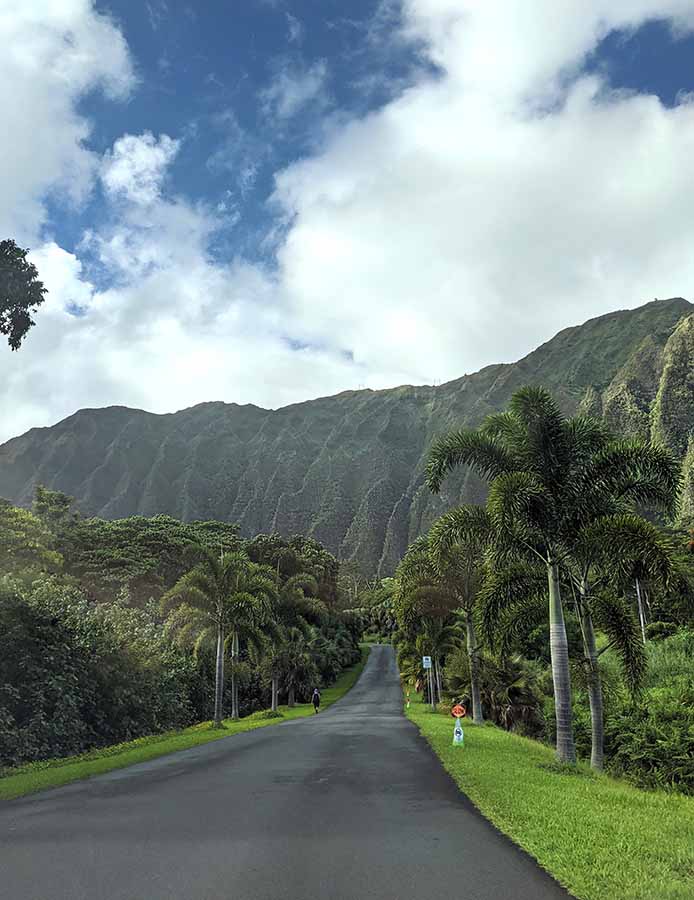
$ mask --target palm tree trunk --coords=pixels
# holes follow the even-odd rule
[[[232,712],[231,716],[233,720],[237,720],[239,717],[238,702],[238,693],[235,667],[238,651],[238,636],[235,631],[232,636],[231,654],[232,664],[231,684],[232,702]]]
[[[472,705],[473,711],[473,723],[480,725],[484,724],[479,678],[479,655],[473,618],[471,610],[466,612],[466,620],[467,650],[469,659]]]
[[[221,727],[223,714],[223,698],[224,676],[224,637],[221,622],[217,629],[216,663],[215,680],[214,727]]]
[[[557,757],[560,762],[575,763],[576,757],[572,723],[571,696],[571,687],[567,638],[563,614],[558,567],[554,561],[548,560],[547,565],[549,596],[549,612],[551,663],[553,680],[556,722],[556,747]]]
[[[586,588],[583,584],[581,588],[582,602],[580,608],[581,625],[587,674],[587,682],[591,720],[591,768],[602,772],[604,764],[604,719],[602,689],[598,661],[598,656],[594,629],[589,609],[585,601]]]
[[[635,582],[637,598],[638,610],[643,642],[646,644],[646,629],[645,616],[639,579],[636,577]]]
[[[278,680],[275,676],[271,680],[271,710],[276,713],[278,709]]]
[[[434,662],[434,666],[436,682],[436,690],[437,702],[440,703],[442,699],[442,688],[441,681],[440,662],[438,657],[435,657]]]
[[[295,704],[295,690],[293,685],[288,688],[288,708],[294,708]]]

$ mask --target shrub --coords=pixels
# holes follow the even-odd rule
[[[611,772],[624,776],[638,785],[653,788],[666,788],[694,795],[694,685],[685,678],[673,683],[647,691],[642,702],[609,721],[606,733]]]

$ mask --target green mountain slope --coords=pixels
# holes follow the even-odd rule
[[[488,412],[503,408],[514,390],[526,383],[543,384],[554,392],[568,413],[579,408],[603,416],[619,430],[659,436],[684,456],[694,423],[694,307],[682,298],[652,302],[638,309],[612,313],[564,331],[515,364],[495,365],[443,385],[348,392],[271,411],[248,405],[205,403],[171,415],[157,415],[121,407],[82,410],[51,428],[35,429],[0,446],[0,495],[27,506],[38,482],[74,495],[82,512],[108,518],[165,513],[187,520],[213,518],[240,523],[243,535],[275,530],[287,535],[300,532],[316,537],[344,560],[355,560],[365,573],[389,574],[409,543],[451,500],[478,500],[484,489],[473,477],[462,475],[448,484],[442,498],[432,498],[423,486],[423,461],[434,437],[452,427],[477,424]]]

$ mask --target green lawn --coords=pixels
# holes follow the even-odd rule
[[[554,768],[554,750],[539,743],[507,733],[492,726],[479,727],[464,723],[465,747],[453,747],[453,720],[429,711],[421,702],[413,702],[408,714],[440,757],[444,766],[465,793],[489,820],[526,850],[580,900],[692,900],[694,896],[694,799],[679,795],[645,792],[607,776],[594,776],[581,764],[578,774],[566,774]]]
[[[0,780],[0,800],[7,800],[96,775],[233,735],[314,714],[312,704],[298,704],[292,709],[280,707],[282,718],[263,718],[263,712],[255,713],[239,721],[226,720],[222,729],[214,729],[210,721],[179,731],[145,737],[126,743],[97,750],[78,756],[35,763],[8,771]],[[362,644],[362,658],[356,665],[343,672],[334,685],[321,692],[321,708],[325,708],[340,699],[353,685],[361,673],[371,648]]]

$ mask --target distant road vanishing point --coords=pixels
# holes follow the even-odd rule
[[[310,900],[449,900],[558,900],[569,897],[533,860],[495,830],[460,793],[417,730],[402,714],[402,698],[393,649],[376,645],[356,686],[340,701],[317,716],[245,733],[0,806],[0,895],[15,900]]]

